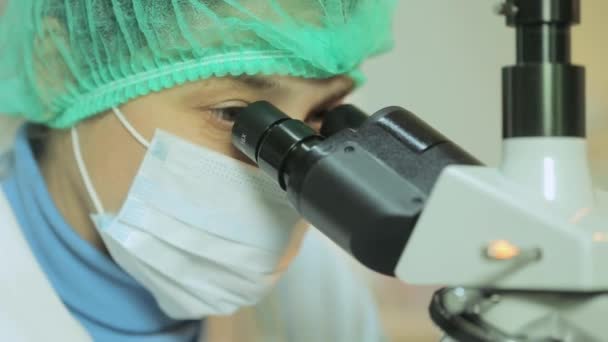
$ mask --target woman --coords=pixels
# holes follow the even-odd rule
[[[1,308],[5,317],[0,340],[56,340],[135,341],[190,341],[210,339],[211,329],[206,318],[231,314],[246,306],[273,307],[275,317],[290,324],[272,324],[271,334],[282,331],[277,340],[366,341],[380,339],[374,309],[364,288],[357,287],[345,267],[318,236],[307,236],[300,255],[276,290],[271,292],[295,256],[304,233],[297,214],[287,205],[282,193],[230,145],[230,130],[237,109],[259,100],[267,100],[295,118],[318,126],[323,112],[341,102],[360,79],[357,67],[367,56],[384,51],[390,44],[390,15],[394,1],[208,0],[143,1],[135,0],[11,0],[0,19],[0,112],[16,115],[30,122],[20,129],[14,144],[12,170],[2,184],[0,207],[3,255]]]

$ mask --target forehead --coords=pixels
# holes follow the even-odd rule
[[[273,103],[305,107],[317,107],[343,98],[351,92],[354,87],[354,82],[349,78],[343,76],[326,79],[308,79],[284,76],[242,76],[238,77],[212,78],[205,80],[193,82],[151,94],[135,100],[135,102],[147,103],[148,105],[171,106],[194,108],[200,108],[226,101],[244,101],[249,103],[260,100],[265,100]]]
[[[181,86],[173,88],[169,90],[184,92],[189,91],[229,91],[234,90],[243,91],[266,92],[278,92],[295,91],[307,88],[313,88],[321,90],[326,87],[330,87],[339,88],[350,91],[354,86],[354,82],[349,78],[344,76],[340,76],[324,79],[310,79],[287,76],[255,76],[245,75],[237,77],[229,77],[213,78],[185,84]]]

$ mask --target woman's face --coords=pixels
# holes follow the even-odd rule
[[[135,129],[150,141],[156,129],[162,129],[196,144],[216,151],[228,156],[248,162],[244,156],[231,145],[231,130],[236,109],[256,101],[265,100],[273,104],[293,118],[305,121],[316,129],[320,126],[323,112],[340,103],[353,87],[352,81],[347,76],[321,80],[310,80],[279,76],[248,76],[235,78],[218,78],[188,84],[138,98],[122,106],[121,110]],[[144,147],[133,138],[110,111],[80,123],[77,127],[80,134],[82,154],[94,186],[107,212],[118,212],[146,151]],[[92,232],[80,232],[88,240],[95,239],[94,244],[101,243],[97,236],[89,236]]]

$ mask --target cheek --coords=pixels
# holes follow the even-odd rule
[[[113,156],[113,159],[118,160],[117,164],[111,170],[107,170],[113,175],[106,184],[113,184],[108,191],[113,191],[113,193],[109,195],[111,199],[112,208],[114,212],[120,209],[126,198],[129,189],[137,173],[145,154],[145,149],[139,144],[134,148],[125,148],[123,145],[123,151]]]
[[[216,123],[210,114],[202,110],[191,109],[193,110],[173,111],[171,116],[165,117],[163,121],[157,119],[156,126],[161,129],[179,137],[189,142],[215,151],[229,156],[233,156],[234,152],[231,142],[231,125]]]
[[[87,129],[82,140],[83,153],[87,168],[95,188],[106,210],[112,212],[118,211],[125,199],[129,188],[143,158],[146,151],[145,147],[135,140],[122,126],[115,117],[108,115]]]
[[[243,162],[254,165],[249,159],[232,145],[231,136],[232,125],[226,122],[221,123],[212,117],[208,113],[192,111],[179,114],[180,120],[175,120],[169,124],[165,124],[163,129],[192,143],[206,148]]]

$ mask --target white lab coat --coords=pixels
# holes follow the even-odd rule
[[[91,341],[83,328],[70,314],[52,288],[45,275],[38,265],[17,223],[4,194],[0,189],[0,341],[23,342],[46,341]]]
[[[273,293],[255,307],[243,310],[235,316],[232,323],[223,326],[236,330],[207,342],[225,342],[229,341],[250,342],[373,342],[384,341],[376,309],[367,286],[353,273],[345,256],[334,248],[329,241],[313,230],[306,237],[299,255]],[[92,341],[86,331],[70,313],[60,300],[37,263],[17,223],[4,193],[0,190],[0,341],[23,342],[57,341],[68,342]],[[208,320],[213,325],[214,318]]]

